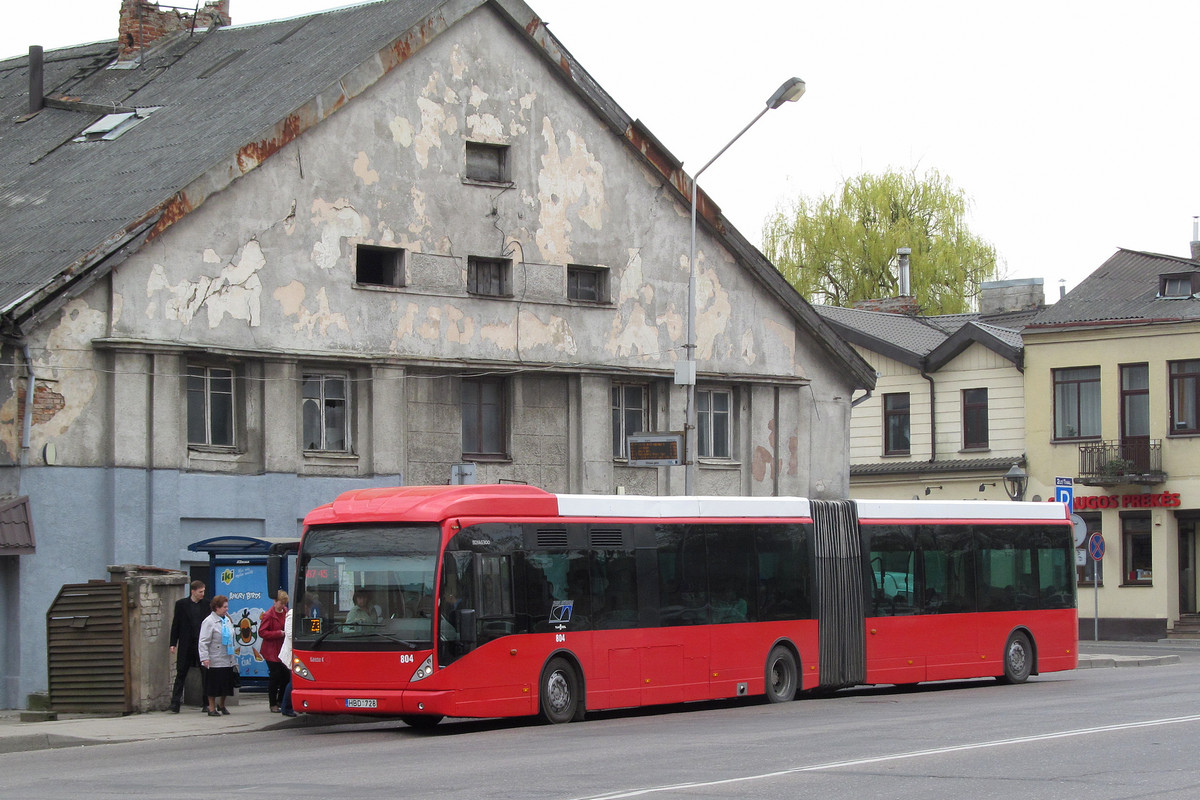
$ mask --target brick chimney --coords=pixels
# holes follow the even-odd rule
[[[209,0],[194,15],[169,5],[161,7],[158,3],[141,0],[122,0],[119,19],[118,62],[128,62],[137,60],[142,52],[160,39],[179,32],[201,31],[230,24],[229,5],[230,0]]]
[[[1190,244],[1191,254],[1191,258],[1200,262],[1200,217],[1193,217],[1193,231],[1192,240]]]

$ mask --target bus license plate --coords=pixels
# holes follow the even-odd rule
[[[377,708],[377,699],[355,699],[351,698],[346,700],[346,708]]]

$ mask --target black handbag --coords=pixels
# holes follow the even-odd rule
[[[241,688],[241,683],[239,667],[235,664],[233,667],[233,673],[232,684],[233,688]]]

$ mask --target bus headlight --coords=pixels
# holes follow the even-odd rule
[[[315,681],[315,677],[311,673],[305,664],[297,657],[293,657],[292,662],[292,673],[297,676],[309,681]]]
[[[409,682],[416,682],[424,679],[430,676],[433,672],[433,663],[432,656],[430,654],[414,673]]]

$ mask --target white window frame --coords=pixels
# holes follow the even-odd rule
[[[190,448],[213,448],[230,451],[237,446],[237,373],[232,367],[190,363],[187,367],[185,393],[187,441]],[[213,417],[214,405],[218,402],[228,407],[228,441],[214,441]],[[203,413],[203,439],[194,439],[192,435],[192,420],[195,409]],[[228,392],[218,388],[214,389],[214,382],[228,382]],[[203,407],[199,409],[193,406],[197,402],[203,402]]]
[[[650,428],[649,418],[650,388],[648,384],[640,383],[612,383],[610,395],[611,420],[613,436],[613,460],[624,460],[628,458],[628,436],[632,433],[648,432]],[[630,430],[628,424],[628,415],[631,410],[626,403],[626,389],[640,389],[641,393],[641,428],[636,431]]]
[[[728,388],[710,387],[696,390],[697,448],[697,457],[714,460],[733,461],[734,426],[734,392]],[[723,411],[714,411],[714,397],[725,397],[727,405]],[[725,430],[723,438],[715,433],[719,417],[725,417]],[[722,438],[725,452],[721,454],[715,446],[717,438]]]
[[[352,391],[352,381],[348,372],[312,370],[303,372],[301,383],[301,421],[302,449],[306,452],[352,453],[351,429]],[[329,439],[330,426],[327,416],[332,403],[335,407],[340,402],[342,415],[341,426],[342,447],[331,446]],[[310,446],[310,438],[308,408],[315,408],[316,414],[315,421],[319,430],[319,441],[315,442],[316,446]],[[342,386],[342,398],[331,397],[327,385],[332,381],[340,381]],[[318,390],[316,395],[311,397],[306,394],[311,382],[316,382]]]

